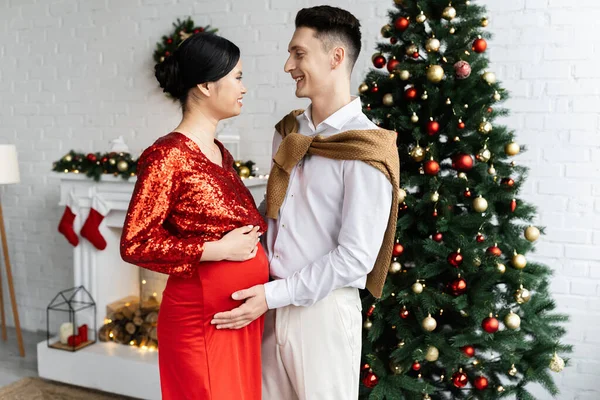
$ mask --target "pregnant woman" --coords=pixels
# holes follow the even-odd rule
[[[217,329],[210,323],[216,313],[230,310],[241,304],[230,297],[238,290],[268,282],[268,263],[258,237],[267,230],[251,195],[234,170],[232,156],[214,136],[219,121],[239,114],[246,89],[241,81],[242,74],[239,48],[228,40],[211,34],[199,33],[185,40],[175,53],[155,66],[155,74],[163,90],[181,101],[183,112],[182,121],[174,131],[160,138],[141,155],[138,165],[138,177],[127,215],[121,240],[121,255],[124,260],[142,267],[169,275],[160,310],[158,323],[159,361],[162,397],[166,400],[261,400],[261,342],[263,324],[262,317],[239,330]]]

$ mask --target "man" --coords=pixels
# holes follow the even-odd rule
[[[221,329],[243,327],[267,311],[263,344],[263,400],[349,400],[358,398],[362,329],[361,301],[357,290],[366,286],[376,295],[380,295],[390,259],[395,229],[398,159],[394,133],[380,129],[362,113],[360,100],[350,95],[350,76],[361,47],[360,22],[346,10],[327,6],[301,9],[296,16],[296,29],[288,48],[290,54],[284,68],[296,82],[296,96],[311,99],[311,104],[305,112],[292,113],[277,125],[273,143],[274,164],[267,189],[267,213],[269,228],[266,235],[266,249],[270,262],[271,282],[235,293],[232,298],[246,302],[234,311],[217,314],[213,322]]]

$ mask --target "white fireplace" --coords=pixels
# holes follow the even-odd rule
[[[140,292],[140,268],[125,262],[120,258],[119,241],[126,213],[135,182],[135,177],[126,182],[121,177],[104,176],[98,183],[84,176],[72,174],[61,174],[61,188],[60,205],[65,207],[68,196],[73,195],[78,205],[79,212],[74,223],[75,232],[79,232],[89,213],[92,201],[95,196],[101,197],[110,209],[99,228],[107,243],[105,251],[99,251],[85,239],[81,238],[78,246],[73,249],[74,286],[84,286],[90,293],[96,303],[97,314],[96,321],[98,329],[104,324],[107,305],[130,296],[138,296]],[[46,341],[38,343],[38,372],[41,377],[84,387],[145,399],[160,399],[160,389],[157,352],[111,342],[99,342],[75,352],[71,352],[49,348]],[[251,192],[257,204],[263,199],[266,186],[266,177],[245,179],[244,182]],[[166,275],[159,279],[166,280]]]

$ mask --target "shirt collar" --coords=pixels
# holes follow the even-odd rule
[[[353,95],[351,102],[338,110],[331,115],[315,128],[312,119],[312,104],[308,107],[302,115],[307,119],[310,129],[314,132],[323,124],[327,125],[337,130],[341,130],[345,124],[358,115],[362,113],[362,105],[359,97]]]

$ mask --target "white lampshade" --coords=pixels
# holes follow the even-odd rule
[[[17,153],[15,145],[0,145],[0,184],[11,184],[20,182],[20,177],[17,158]]]

